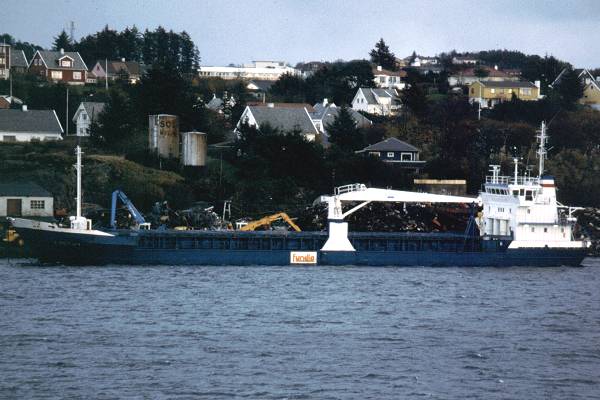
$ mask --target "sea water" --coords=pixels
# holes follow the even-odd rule
[[[398,398],[457,399],[535,399],[600,398],[600,259],[587,259],[585,267],[501,268],[234,267],[122,267],[42,267],[28,261],[0,260],[0,398],[29,399],[63,398],[108,399],[124,398],[155,399],[394,399]]]

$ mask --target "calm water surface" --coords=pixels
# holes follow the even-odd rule
[[[255,399],[388,399],[392,398],[473,399],[600,399],[600,259],[587,259],[585,268],[393,268],[309,267],[41,267],[23,262],[0,260],[0,398],[31,399],[47,398],[92,399],[134,398],[139,399],[249,398]]]

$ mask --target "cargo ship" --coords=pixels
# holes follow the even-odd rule
[[[92,221],[81,215],[81,149],[77,146],[77,213],[70,218],[70,226],[64,227],[57,224],[10,217],[10,223],[29,245],[40,262],[73,265],[96,265],[117,264],[140,265],[305,265],[362,266],[579,266],[586,256],[589,245],[586,241],[574,239],[573,230],[576,220],[572,213],[578,208],[564,206],[557,202],[553,177],[543,175],[547,136],[543,123],[539,136],[539,176],[520,175],[517,158],[512,176],[500,176],[500,166],[494,164],[477,198],[372,188],[359,183],[337,187],[332,195],[320,196],[314,203],[326,203],[328,207],[328,232],[208,230],[183,231],[171,229],[151,229],[132,204],[129,209],[139,223],[131,229],[116,229],[114,212],[116,197],[113,193],[112,215],[113,227],[106,229],[92,229]],[[372,202],[468,204],[482,211],[471,218],[466,231],[454,233],[416,232],[349,232],[346,217]]]

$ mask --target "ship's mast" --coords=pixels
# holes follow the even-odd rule
[[[544,162],[547,155],[546,143],[548,138],[546,134],[546,128],[545,121],[542,121],[541,128],[537,137],[539,141],[539,147],[536,152],[538,156],[539,160],[538,176],[540,179],[543,174],[544,170]]]
[[[82,193],[82,187],[81,189],[82,183],[81,176],[82,164],[81,159],[82,161],[82,155],[81,148],[78,144],[75,151],[77,159],[75,166],[77,178],[76,189],[77,189],[76,206],[76,217],[79,218],[81,217]]]

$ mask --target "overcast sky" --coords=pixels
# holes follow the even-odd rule
[[[3,16],[0,31],[8,33],[21,40],[49,47],[56,35],[74,21],[76,38],[101,30],[105,25],[118,30],[135,25],[141,30],[161,25],[176,32],[186,30],[199,48],[202,65],[242,64],[259,59],[285,60],[293,64],[300,61],[368,58],[369,49],[382,36],[395,54],[404,57],[416,50],[421,55],[431,55],[454,49],[458,51],[504,48],[519,50],[529,54],[552,55],[572,63],[577,67],[600,67],[600,0],[547,0],[543,1],[511,0],[440,1],[422,0],[387,1],[351,0],[298,0],[224,1],[180,0],[122,0],[118,1],[58,0],[51,2],[36,0],[0,0]]]

